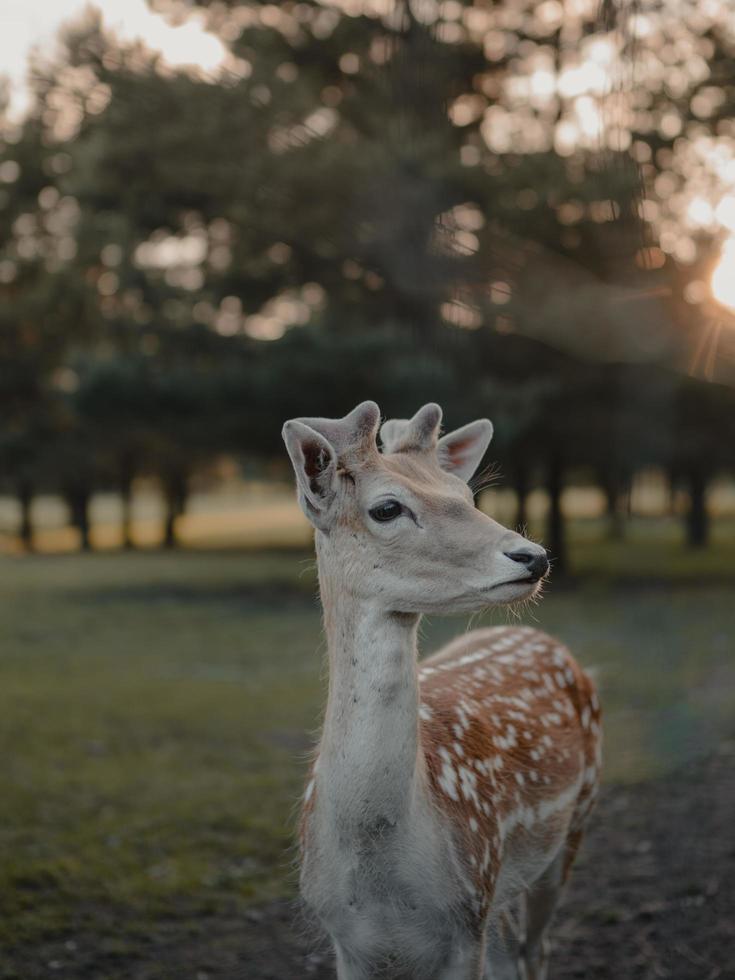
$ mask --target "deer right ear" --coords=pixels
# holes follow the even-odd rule
[[[282,430],[282,435],[296,475],[299,501],[306,516],[315,527],[324,532],[328,532],[332,522],[332,505],[336,497],[337,475],[336,454],[330,443],[321,435],[307,425],[297,420],[292,420],[285,423]]]
[[[444,436],[438,441],[437,452],[440,466],[445,470],[468,482],[477,469],[490,443],[493,433],[493,424],[487,419],[478,419]]]

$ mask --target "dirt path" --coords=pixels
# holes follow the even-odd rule
[[[551,972],[552,980],[660,980],[735,980],[735,743],[727,743],[713,756],[664,779],[627,788],[612,787],[604,791],[588,838],[557,921]],[[66,980],[335,980],[328,951],[310,935],[289,903],[279,903],[237,915],[202,921],[176,917],[167,925],[159,923],[130,950],[130,942],[117,949],[87,940],[76,944],[15,951],[10,962],[0,962],[0,978],[18,980],[57,977]]]

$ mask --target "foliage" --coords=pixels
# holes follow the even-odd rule
[[[583,58],[598,49],[623,59],[641,24],[623,20],[613,29],[576,7],[559,20],[555,8],[518,0],[506,10],[472,3],[363,5],[357,17],[319,3],[205,5],[210,26],[226,43],[229,54],[217,78],[168,67],[157,53],[113,38],[95,14],[64,33],[59,55],[34,67],[35,100],[26,120],[5,126],[0,151],[0,410],[0,482],[26,501],[42,488],[63,493],[85,541],[92,490],[115,485],[127,501],[137,475],[157,475],[168,503],[166,542],[172,543],[192,475],[224,453],[259,462],[278,454],[281,421],[306,411],[340,415],[360,397],[375,397],[386,413],[405,415],[426,399],[441,401],[451,424],[491,413],[498,423],[497,453],[522,496],[536,482],[546,483],[556,501],[569,472],[594,472],[614,502],[638,468],[659,464],[701,501],[710,477],[732,467],[730,393],[676,377],[692,348],[691,308],[681,298],[687,273],[661,223],[642,228],[638,163],[654,192],[679,152],[667,114],[675,112],[693,147],[701,131],[720,133],[731,86],[725,63],[731,40],[719,25],[678,24],[692,50],[713,52],[710,87],[699,59],[678,79],[679,95],[657,82],[629,119],[610,123],[607,148],[587,138],[579,114],[598,89],[568,94]],[[551,536],[562,558],[561,513]],[[732,381],[724,358],[718,365],[719,379]],[[667,258],[649,236],[660,231]],[[660,26],[657,6],[647,17]]]

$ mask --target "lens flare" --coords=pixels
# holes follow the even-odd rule
[[[711,283],[712,294],[717,302],[735,313],[735,239],[729,239],[724,244],[719,261],[712,274]]]

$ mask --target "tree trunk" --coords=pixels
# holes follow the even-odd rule
[[[92,550],[90,534],[91,527],[89,517],[89,495],[86,493],[80,502],[79,523],[78,523],[80,534],[81,549],[86,552]]]
[[[19,532],[20,539],[24,548],[28,552],[34,551],[34,532],[32,518],[33,487],[29,480],[21,480],[18,486],[17,491],[19,501],[21,509],[21,520]]]
[[[676,515],[677,511],[677,494],[679,487],[679,473],[672,469],[667,472],[668,487],[667,502],[667,508],[666,512],[667,516],[672,517]]]
[[[553,564],[553,570],[557,572],[565,572],[568,568],[568,561],[564,520],[561,505],[561,499],[563,488],[563,468],[561,458],[558,453],[552,453],[549,462],[547,478],[547,491],[549,495],[549,508],[547,528],[548,553]]]
[[[709,533],[709,518],[706,501],[707,479],[702,469],[695,467],[689,472],[689,506],[687,514],[687,541],[689,546],[693,548],[701,548],[707,546]]]
[[[516,511],[514,527],[522,532],[527,528],[527,501],[529,490],[529,479],[527,467],[523,464],[519,464],[515,469],[514,476],[514,488],[516,495]]]
[[[167,506],[164,529],[164,539],[163,544],[165,548],[170,549],[177,547],[178,543],[176,532],[176,522],[177,514],[173,502],[167,498]]]
[[[135,543],[132,534],[132,475],[128,473],[124,473],[121,478],[120,490],[122,507],[122,540],[124,549],[131,550],[135,548]]]
[[[166,514],[165,518],[163,546],[168,549],[172,549],[178,546],[177,525],[177,519],[185,513],[188,496],[188,482],[186,473],[180,471],[170,475],[165,482]]]
[[[608,536],[613,540],[622,540],[625,535],[625,522],[626,510],[625,493],[622,482],[618,474],[614,472],[608,472],[602,478],[602,487],[606,502],[606,513],[608,521]]]
[[[90,533],[91,529],[89,514],[89,507],[91,499],[91,493],[87,488],[79,487],[67,491],[66,497],[70,512],[70,523],[79,531],[81,551],[87,552],[92,550]]]

